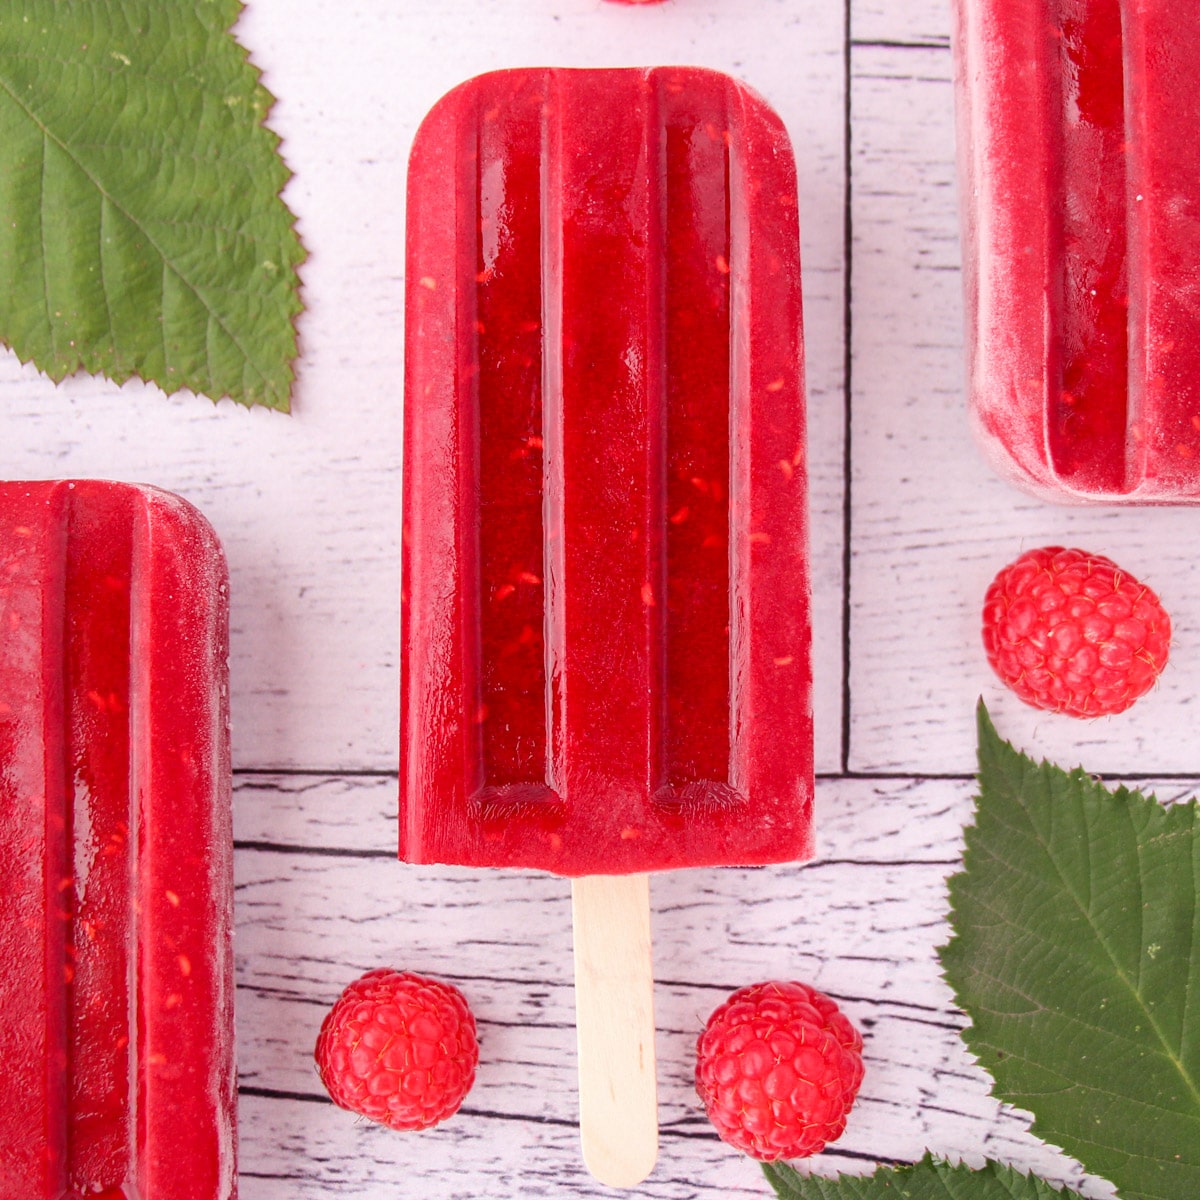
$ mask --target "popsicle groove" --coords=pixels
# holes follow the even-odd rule
[[[1131,386],[1130,455],[1134,478],[1150,481],[1165,494],[1195,497],[1200,491],[1200,365],[1197,360],[1197,313],[1200,309],[1200,270],[1194,249],[1200,236],[1200,147],[1195,132],[1200,123],[1200,102],[1195,85],[1195,48],[1200,42],[1200,9],[1163,0],[1126,0],[1124,36],[1126,73],[1128,166],[1129,267],[1132,280],[1130,312]]]
[[[474,221],[462,233],[462,253],[474,284],[463,289],[474,298],[473,330],[478,371],[473,378],[472,406],[478,422],[481,724],[485,801],[545,798],[547,779],[547,722],[545,708],[545,570],[543,559],[542,281],[539,267],[541,132],[537,103],[490,107],[481,96],[470,154],[462,156],[475,167],[468,194],[474,195]]]
[[[137,836],[133,822],[129,714],[133,505],[126,494],[104,509],[71,503],[64,515],[68,527],[63,629],[65,717],[63,742],[66,786],[61,801],[68,846],[75,847],[58,898],[69,933],[62,968],[67,990],[67,1146],[69,1179],[104,1189],[136,1184],[136,1145],[146,1142],[139,1065],[145,1050],[138,1037],[146,1022],[136,1005],[141,923],[133,895],[133,865]],[[92,636],[93,629],[110,630],[111,636],[101,642]]]
[[[66,1189],[67,1149],[67,1098],[64,1047],[67,1025],[66,951],[68,932],[60,883],[67,874],[67,830],[60,802],[65,793],[66,754],[63,749],[62,656],[63,526],[55,506],[42,513],[5,514],[3,556],[0,560],[0,612],[5,634],[0,640],[0,800],[17,819],[0,822],[0,870],[6,883],[5,908],[9,923],[4,946],[9,970],[0,973],[0,1002],[8,1012],[26,1012],[28,1025],[10,1021],[0,1028],[0,1047],[7,1065],[8,1086],[0,1090],[0,1116],[11,1137],[4,1164],[9,1185],[28,1196],[61,1195]]]
[[[543,499],[545,586],[545,715],[548,749],[548,783],[557,796],[565,784],[566,712],[565,677],[566,635],[565,607],[566,549],[563,514],[564,470],[565,453],[561,406],[558,402],[563,388],[562,310],[562,128],[557,116],[555,74],[548,71],[540,75],[543,90],[540,111],[539,236],[539,266],[542,281]]]
[[[729,541],[731,396],[730,225],[730,159],[732,139],[724,89],[701,105],[671,78],[656,78],[663,130],[666,249],[665,347],[666,378],[665,675],[665,778],[656,797],[662,804],[699,803],[716,798],[728,800],[730,741],[728,660],[730,611]]]
[[[1051,39],[1060,116],[1051,126],[1061,131],[1060,157],[1057,163],[1060,224],[1056,231],[1062,263],[1059,335],[1051,350],[1059,360],[1050,377],[1060,380],[1057,395],[1052,394],[1048,433],[1050,453],[1064,481],[1116,492],[1126,488],[1126,447],[1129,400],[1129,293],[1127,259],[1126,156],[1122,15],[1120,0],[1058,0]]]

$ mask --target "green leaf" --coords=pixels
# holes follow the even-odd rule
[[[979,793],[975,825],[967,830],[964,870],[950,881],[952,940],[940,953],[947,978],[972,1022],[963,1037],[995,1081],[995,1096],[1034,1113],[1034,1131],[1139,1200],[1194,1200],[1200,1193],[1200,912],[1200,811],[1194,801],[1169,808],[1124,787],[1112,792],[1083,773],[1035,763],[998,737],[982,704],[979,711]]]
[[[764,1172],[778,1195],[785,1200],[1044,1200],[1079,1196],[1076,1192],[1057,1188],[1035,1177],[1022,1174],[1011,1168],[991,1161],[978,1171],[962,1165],[952,1165],[928,1155],[914,1166],[879,1169],[869,1177],[840,1176],[835,1179],[802,1176],[786,1164],[763,1164]]]
[[[122,382],[136,374],[172,393],[184,386],[212,397],[287,409],[296,351],[294,320],[300,308],[295,267],[304,259],[291,216],[278,195],[289,175],[277,152],[278,139],[261,124],[272,100],[228,30],[240,11],[240,0],[6,0],[0,4],[0,339],[57,381],[80,369]]]

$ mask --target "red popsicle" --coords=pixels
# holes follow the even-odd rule
[[[416,139],[409,174],[400,855],[411,861],[540,868],[568,875],[627,873],[687,866],[756,864],[801,858],[811,853],[811,686],[797,212],[792,152],[779,119],[747,88],[711,71],[667,67],[653,70],[524,70],[485,75],[453,91],[429,114]]]
[[[1036,493],[1071,502],[1200,503],[1200,234],[1200,98],[1193,81],[1200,64],[1200,7],[1163,0],[954,0],[969,381],[975,426],[997,469]]]
[[[577,877],[573,886],[583,1142],[589,1168],[608,1184],[633,1185],[653,1165],[656,1128],[646,872],[677,867],[770,863],[811,853],[812,742],[800,280],[794,161],[782,123],[748,88],[709,70],[663,68],[646,70],[523,70],[484,75],[449,93],[421,125],[411,157],[408,198],[400,853],[408,861],[537,868]]]
[[[230,779],[227,677],[227,583],[222,553],[210,528],[193,508],[168,493],[121,483],[0,483],[0,875],[5,881],[0,969],[0,1165],[5,1196],[44,1200],[103,1196],[107,1200],[220,1200],[236,1195]]]

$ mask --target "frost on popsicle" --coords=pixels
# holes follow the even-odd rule
[[[1200,96],[1194,84],[1200,57],[1200,6],[1163,0],[954,0],[953,8],[969,381],[975,429],[998,470],[1041,496],[1076,503],[1200,503],[1200,321],[1200,274],[1194,250],[1200,221]]]
[[[0,1047],[7,1081],[0,1091],[0,1124],[5,1196],[136,1195],[148,1200],[228,1200],[236,1191],[236,1082],[233,1057],[232,850],[227,674],[228,601],[224,558],[209,526],[190,504],[154,489],[91,481],[0,483],[0,850],[6,897],[0,913]]]

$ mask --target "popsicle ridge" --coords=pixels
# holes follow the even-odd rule
[[[794,170],[782,126],[749,91],[713,72],[666,68],[646,71],[516,71],[483,76],[451,94],[428,117],[414,148],[410,179],[401,854],[411,859],[537,866],[567,874],[587,873],[600,855],[611,873],[722,861],[774,861],[807,853],[811,773],[802,393]],[[796,759],[783,770],[759,746],[772,729]],[[431,464],[435,445],[454,445],[453,480]],[[456,193],[445,194],[445,144],[457,148]],[[751,832],[728,817],[751,809],[763,818]],[[755,606],[771,607],[776,629],[767,637]],[[448,341],[458,345],[452,384],[445,363]],[[760,209],[772,233],[750,235]],[[787,715],[765,714],[767,694]],[[739,704],[756,715],[738,725]],[[779,590],[767,605],[766,578]]]
[[[189,505],[151,489],[84,482],[0,485],[0,617],[7,631],[0,654],[0,748],[5,765],[0,850],[16,909],[6,919],[6,939],[17,946],[0,979],[5,1059],[13,1068],[0,1099],[6,1185],[29,1197],[110,1194],[216,1200],[236,1195],[235,1096],[232,1035],[232,881],[226,688],[212,685],[225,671],[227,615],[223,560],[210,529]]]
[[[1130,328],[1131,373],[1130,440],[1131,478],[1149,496],[1200,502],[1200,262],[1195,250],[1200,241],[1200,97],[1195,86],[1200,31],[1200,7],[1160,0],[1125,0],[1125,57],[1129,108],[1127,140],[1132,149],[1127,187],[1130,233],[1131,314],[1137,315]]]

